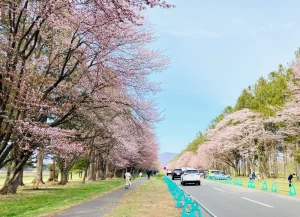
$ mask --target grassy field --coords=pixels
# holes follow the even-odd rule
[[[63,186],[57,185],[51,185],[51,183],[46,183],[45,185],[41,185],[41,190],[32,190],[31,184],[27,183],[24,187],[19,187],[18,194],[14,195],[0,196],[0,217],[28,217],[45,216],[49,216],[73,205],[78,204],[84,201],[111,191],[115,189],[124,184],[124,179],[112,179],[110,180],[99,181],[93,182],[87,182],[86,184],[82,184],[81,181],[70,181],[67,185]],[[28,179],[31,183],[32,177],[28,176]]]
[[[268,192],[270,192],[272,187],[272,183],[275,182],[276,182],[278,189],[278,193],[284,195],[288,196],[289,188],[289,184],[287,180],[282,178],[277,178],[279,179],[267,179],[258,181],[256,180],[255,179],[254,183],[256,187],[255,189],[260,190],[262,189],[262,184],[263,186],[264,181],[266,181],[268,186]],[[235,177],[241,180],[243,187],[249,188],[248,187],[249,178],[245,177]],[[300,182],[294,180],[293,183],[297,191],[299,192],[296,197],[300,197]],[[236,178],[233,178],[233,182],[235,179]]]
[[[30,184],[33,180],[36,174],[33,170],[32,172],[24,172],[23,177],[24,184]],[[2,171],[0,173],[0,187],[4,184],[6,175],[6,173]],[[48,180],[49,176],[49,172],[47,171],[43,171],[43,181],[46,182]],[[78,177],[78,174],[73,173],[72,178],[73,179],[69,181],[78,181],[82,179]]]
[[[256,189],[262,190],[261,189],[264,181],[266,181],[268,186],[269,192],[270,190],[273,182],[276,182],[278,188],[278,192],[279,194],[288,195],[289,189],[289,185],[288,181],[282,178],[278,178],[280,179],[268,179],[257,181],[256,179],[254,182],[256,186]],[[249,178],[241,178],[242,183],[244,187],[248,187]],[[296,189],[299,190],[300,190],[300,182],[296,181],[293,181],[293,183]],[[300,197],[300,194],[296,196],[299,197]]]
[[[140,186],[136,189],[127,193],[125,197],[121,200],[121,204],[114,210],[110,213],[108,213],[105,217],[159,217],[174,217],[181,216],[181,209],[175,209],[175,203],[172,197],[167,188],[167,185],[163,181],[163,176],[157,175],[148,182]]]

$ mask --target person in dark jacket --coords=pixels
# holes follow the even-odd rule
[[[291,187],[293,176],[295,176],[295,173],[294,173],[292,175],[291,173],[288,177],[289,185],[289,187]]]
[[[253,172],[252,175],[252,180],[255,180],[256,178],[255,172]]]
[[[147,170],[146,173],[148,177],[148,180],[150,180],[151,171],[149,170]]]

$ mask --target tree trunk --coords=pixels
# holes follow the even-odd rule
[[[114,176],[112,177],[116,178],[117,169],[115,167],[114,172]]]
[[[106,178],[109,178],[110,177],[109,166],[109,162],[107,161],[105,170]],[[134,173],[131,174],[134,175]]]
[[[33,181],[33,183],[37,183],[35,182],[38,181],[40,182],[38,183],[45,184],[43,180],[43,163],[44,155],[43,148],[40,148],[40,150],[37,157],[37,168],[36,175]]]
[[[296,171],[295,169],[296,173],[297,181],[299,181],[300,179],[299,174],[300,176],[300,164],[296,162],[295,163],[295,167]],[[297,140],[296,145],[296,151],[300,150],[299,149],[299,143]]]
[[[91,152],[90,150],[88,155],[86,169],[85,167],[82,183],[84,184],[86,180],[88,173],[89,168],[91,160],[91,156],[92,152],[91,154],[92,150]]]
[[[48,181],[53,181],[53,182],[57,181],[56,174],[57,176],[56,172],[55,161],[53,158],[53,163],[54,164],[50,165],[49,171],[50,169],[49,177]]]
[[[272,162],[273,166],[273,170],[274,178],[278,178],[279,177],[278,168],[278,163],[277,156],[278,154],[276,146],[274,144],[273,150],[273,154],[272,159],[273,157],[273,164]]]
[[[16,194],[18,186],[19,186],[19,175],[21,174],[17,173],[18,174],[13,177],[15,178],[9,179],[9,181],[5,183],[3,187],[1,188],[0,193],[2,195],[12,194]]]
[[[88,166],[87,166],[84,172],[82,183],[84,184],[86,180],[88,168]]]
[[[68,175],[72,168],[76,162],[76,161],[80,156],[79,152],[78,154],[74,154],[73,156],[66,159],[60,158],[58,156],[57,161],[57,162],[59,166],[61,174],[61,179],[59,183],[59,184],[64,185],[68,182]]]
[[[0,195],[15,194],[16,194],[19,184],[21,171],[22,171],[26,162],[29,158],[31,153],[30,154],[23,156],[23,157],[20,161],[20,158],[15,158],[15,160],[13,160],[11,165],[7,173],[6,181],[5,182],[0,191]]]
[[[61,178],[60,185],[65,185],[68,181],[68,173],[69,175],[68,171],[61,171]]]
[[[20,186],[24,186],[25,185],[23,181],[23,173],[24,169],[23,168],[20,172],[19,179],[19,184]]]
[[[247,160],[248,159],[244,158],[244,167],[243,176],[246,176],[247,172]]]
[[[95,161],[96,161],[96,169],[95,167],[96,171],[96,178],[97,180],[101,178],[100,163],[100,157],[98,156],[100,156],[98,152],[96,156],[97,156],[97,157]]]
[[[101,159],[101,163],[100,167],[101,171],[101,180],[105,180],[105,170],[106,166],[105,161],[104,159]]]
[[[254,170],[253,162],[252,161],[252,157],[248,157],[248,163],[247,172],[249,173],[245,174],[247,176],[253,172]]]
[[[96,176],[95,171],[96,173],[95,168],[95,151],[93,150],[91,150],[91,156],[90,165],[89,170],[90,168],[89,173],[88,181],[89,180],[95,181],[96,180]]]
[[[283,154],[284,168],[284,175],[287,180],[288,177],[288,165],[287,152],[287,148],[285,145],[283,148]]]

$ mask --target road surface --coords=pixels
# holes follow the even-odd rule
[[[180,186],[185,190],[206,207],[218,217],[285,217],[300,216],[300,199],[285,196],[274,193],[240,187],[226,184],[218,183],[206,180],[202,180],[201,186],[196,186],[192,185],[186,186]],[[180,180],[174,181],[179,185],[180,185]]]

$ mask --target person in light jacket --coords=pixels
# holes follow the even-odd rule
[[[129,173],[126,169],[125,178],[126,184],[125,185],[125,189],[128,189],[131,185],[130,179],[131,177],[130,171]]]

